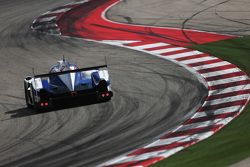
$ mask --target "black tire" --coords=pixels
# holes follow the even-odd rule
[[[98,85],[98,91],[101,92],[106,92],[107,90],[107,82],[105,80],[101,80]]]
[[[28,102],[29,99],[28,98],[27,88],[25,83],[24,81],[24,85],[25,99],[27,107],[28,108],[32,108],[34,107],[30,104]]]
[[[34,111],[36,112],[40,112],[40,110],[37,104],[35,104],[33,108]]]
[[[111,97],[105,99],[102,101],[107,102],[111,100]]]

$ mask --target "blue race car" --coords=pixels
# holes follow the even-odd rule
[[[113,95],[111,88],[110,80],[107,68],[107,65],[98,66],[78,69],[76,65],[68,63],[64,58],[63,60],[58,61],[58,63],[52,66],[48,74],[35,75],[33,78],[29,76],[25,78],[24,83],[24,87],[26,103],[28,108],[34,108],[38,110],[52,108],[55,102],[62,102],[65,100],[67,101],[73,99],[73,100],[78,99],[84,99],[84,97],[94,97],[98,101],[109,101]]]

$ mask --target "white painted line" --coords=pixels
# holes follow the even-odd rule
[[[126,162],[141,161],[146,160],[151,158],[162,157],[168,157],[179,151],[183,149],[185,147],[180,146],[178,147],[176,147],[169,150],[154,151],[147,153],[142,154],[133,156],[123,156],[119,157],[107,162],[100,165],[97,166],[99,167],[108,166],[110,165],[119,164],[128,163]],[[201,136],[202,139],[208,136],[208,135],[211,136],[211,134],[209,133],[207,133],[203,136]]]
[[[250,84],[245,84],[247,85],[242,85],[231,87],[225,88],[214,90],[210,90],[209,92],[210,96],[213,95],[217,95],[227,93],[241,90],[245,90],[250,89]]]
[[[233,102],[239,100],[244,100],[249,98],[249,94],[242,94],[244,95],[239,95],[230,97],[222,98],[213,100],[205,101],[204,105],[203,106],[215,105],[229,102]]]
[[[187,65],[189,64],[202,62],[212,60],[218,59],[219,58],[208,56],[206,57],[204,57],[195,59],[180,61],[180,62]]]
[[[183,147],[177,147],[169,150],[167,150],[159,155],[162,157],[165,157],[166,158],[176,153],[177,152],[178,152],[183,149],[185,148]],[[210,131],[206,133],[200,133],[199,136],[199,141],[203,140],[209,137],[215,133],[212,131]],[[196,134],[192,135],[190,137],[191,139],[195,139]]]
[[[197,112],[194,117],[195,118],[205,117],[211,115],[217,115],[222,114],[235,112],[240,111],[238,110],[242,107],[240,104],[239,106],[235,106],[227,107],[219,109],[213,110],[209,110],[202,112]]]
[[[187,48],[179,47],[176,47],[172,48],[160,49],[158,50],[150,51],[150,53],[155,54],[159,54],[171,52],[182,50],[186,49]]]
[[[206,132],[204,133],[196,134],[192,135],[188,135],[176,137],[164,139],[160,139],[155,142],[151,144],[146,146],[145,148],[155,147],[158,146],[162,146],[171,144],[177,142],[186,142],[194,140],[198,140],[202,137],[201,136],[207,135],[205,136],[209,135],[209,136],[213,134],[213,132]]]
[[[115,164],[119,164],[135,161],[140,161],[145,160],[150,158],[159,157],[160,154],[166,152],[166,150],[162,150],[160,151],[156,151],[148,153],[140,154],[141,155],[129,156],[124,156],[118,157],[114,159],[104,163],[100,165],[97,166],[99,167],[107,166]],[[183,150],[183,147],[182,148]]]
[[[154,151],[146,153],[133,156],[127,156],[126,159],[124,159],[120,161],[117,161],[120,163],[118,164],[123,163],[124,163],[136,161],[140,161],[152,158],[159,157],[161,153],[163,153],[167,151],[165,150],[161,150],[159,151]]]
[[[236,68],[232,68],[230,69],[217,71],[206,73],[201,73],[202,76],[206,78],[209,77],[217,76],[220,75],[227,74],[235,72],[237,72],[242,71],[240,69]]]
[[[138,46],[132,47],[132,49],[143,49],[141,50],[145,49],[154,48],[154,47],[167,46],[171,44],[163,43],[152,43],[154,44],[149,44]]]
[[[233,118],[231,117],[227,117],[229,118],[223,118],[217,119],[206,121],[200,122],[189,124],[182,126],[179,130],[178,128],[178,132],[189,130],[191,130],[195,128],[201,128],[210,126],[215,125],[222,125],[226,124],[226,123],[231,121]]]
[[[223,79],[212,81],[207,82],[209,86],[213,86],[221,84],[232,83],[233,82],[246,80],[248,78],[245,76],[237,76],[235,77],[234,77]]]
[[[230,63],[225,61],[221,61],[223,62],[219,62],[210,64],[204,65],[193,67],[194,69],[199,70],[210,68],[223,66],[228,65],[230,65]]]
[[[190,52],[181,53],[168,56],[168,57],[173,59],[187,57],[201,54],[205,54],[204,53],[197,51],[188,51]]]
[[[191,140],[190,139],[188,135],[185,136],[175,137],[164,139],[160,139],[156,141],[151,144],[148,145],[144,148],[148,148],[158,146],[167,145],[175,142],[182,141],[186,139],[187,139]]]
[[[106,162],[97,166],[98,167],[110,166],[111,165],[120,163],[121,161],[128,158],[128,156],[120,156],[118,157],[117,157]]]
[[[172,149],[168,150],[167,150],[159,155],[162,157],[165,157],[166,158],[184,149],[184,147],[179,146],[181,147],[176,147]]]
[[[132,41],[128,40],[121,41],[119,40],[104,40],[99,42],[104,43],[106,44],[119,46],[128,47],[123,45],[133,43],[139,42],[141,41],[134,41],[130,40]]]

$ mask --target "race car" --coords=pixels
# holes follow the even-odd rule
[[[26,103],[28,108],[33,108],[37,110],[52,108],[55,102],[63,103],[63,101],[74,100],[83,100],[89,97],[94,97],[96,101],[109,101],[113,95],[111,88],[110,80],[107,68],[107,65],[103,65],[99,66],[84,68],[77,68],[77,65],[71,64],[63,58],[63,60],[58,61],[57,64],[51,66],[48,74],[34,75],[33,77],[29,76],[24,79],[24,87]]]

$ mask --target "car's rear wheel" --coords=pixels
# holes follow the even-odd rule
[[[28,88],[25,82],[24,83],[24,87],[25,95],[25,99],[27,108],[32,108],[33,107],[29,102],[28,92]]]
[[[107,90],[107,82],[105,80],[101,80],[98,85],[98,91],[102,92],[106,92]]]

